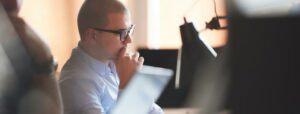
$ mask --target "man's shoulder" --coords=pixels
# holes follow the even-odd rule
[[[70,57],[63,67],[60,74],[60,78],[59,81],[60,85],[63,83],[81,83],[88,82],[94,84],[96,84],[96,86],[104,86],[104,83],[102,78],[91,68],[90,61],[84,56],[82,52],[77,49],[74,49]]]
[[[79,63],[69,65],[67,62],[66,64],[62,70],[60,74],[59,83],[59,84],[66,83],[76,83],[80,82],[81,83],[88,82],[97,86],[104,86],[104,83],[101,77],[96,73],[86,64],[78,62]]]
[[[80,66],[82,67],[74,67],[66,69],[64,69],[61,71],[60,80],[59,78],[59,83],[62,83],[68,81],[72,81],[81,80],[88,81],[93,83],[102,84],[102,79],[97,76],[97,74],[91,70],[91,69],[84,66]]]
[[[87,75],[91,75],[92,72],[89,67],[88,63],[84,62],[85,61],[84,59],[78,51],[79,50],[73,49],[72,53],[70,57],[64,65],[61,71],[60,80],[64,78],[88,78]]]
[[[62,72],[62,73],[59,80],[59,84],[62,90],[65,87],[69,88],[73,88],[77,90],[79,86],[79,88],[88,88],[92,89],[93,88],[98,90],[99,91],[100,91],[106,86],[102,79],[100,78],[96,78],[92,76],[90,76],[89,72],[84,72],[86,73],[75,71],[70,71],[66,72]]]
[[[88,67],[88,65],[87,65],[82,62],[73,61],[73,62],[69,60],[63,67],[60,74],[60,80],[66,78],[89,78],[88,74],[89,75],[92,75],[92,73]]]

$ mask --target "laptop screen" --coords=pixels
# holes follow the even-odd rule
[[[158,98],[165,87],[171,78],[173,73],[173,71],[172,70],[158,67],[148,66],[144,65],[134,76],[125,89],[119,98],[117,103],[113,108],[111,111],[111,114],[124,114],[122,113],[131,114],[143,114],[147,113],[152,105]]]

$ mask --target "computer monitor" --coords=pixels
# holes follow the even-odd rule
[[[139,49],[141,56],[145,57],[145,63],[143,64],[149,65],[169,68],[174,70],[176,72],[168,85],[157,102],[160,106],[165,107],[184,107],[187,98],[189,93],[190,93],[190,89],[196,78],[194,77],[202,77],[195,74],[200,71],[206,67],[206,65],[212,62],[216,59],[217,54],[212,47],[208,45],[205,41],[200,38],[198,33],[194,27],[192,23],[185,23],[180,27],[182,42],[182,48],[178,50],[176,49],[170,50],[172,49],[162,49],[158,50],[144,49]]]
[[[214,61],[217,56],[217,54],[212,47],[201,38],[200,39],[199,34],[192,23],[187,23],[187,22],[180,26],[180,31],[181,35],[182,43],[181,53],[179,58],[181,62],[177,64],[179,66],[176,68],[180,69],[180,72],[178,86],[180,88],[184,88],[190,86],[191,83],[194,78],[196,70],[200,70],[202,69],[197,67],[206,67],[202,65],[204,65],[209,62],[210,62]]]
[[[206,72],[205,70],[207,66],[213,63],[217,57],[217,53],[215,51],[205,40],[200,37],[199,38],[199,34],[192,23],[189,23],[185,22],[184,24],[180,26],[180,30],[182,42],[182,49],[181,47],[180,53],[181,53],[179,58],[177,58],[181,61],[177,63],[177,71],[181,71],[177,73],[176,79],[177,88],[184,88],[186,93],[185,96],[184,100],[185,102],[187,98],[191,92],[191,88],[194,84],[195,83],[199,83],[195,81],[195,80],[203,76],[196,73],[199,72]]]

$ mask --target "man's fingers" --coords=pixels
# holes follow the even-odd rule
[[[134,60],[138,61],[140,55],[137,51],[132,57]]]
[[[144,57],[139,57],[138,60],[139,65],[142,65],[144,62]]]
[[[119,57],[122,57],[126,55],[127,47],[125,47],[121,49],[119,55]]]

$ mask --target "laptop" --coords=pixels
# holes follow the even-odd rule
[[[163,68],[144,65],[141,69],[137,71],[122,93],[118,99],[118,101],[115,106],[114,106],[110,112],[110,114],[146,114],[149,112],[152,105],[158,98],[171,78],[173,74],[173,71],[169,69]]]

